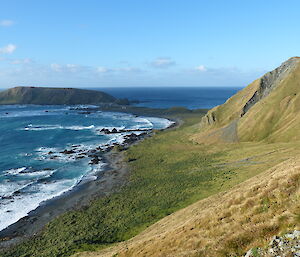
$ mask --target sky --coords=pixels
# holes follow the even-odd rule
[[[300,1],[254,0],[107,0],[0,0],[0,88],[6,88],[16,86],[90,87],[156,87],[175,86],[188,87],[192,86],[203,87],[243,87],[266,72],[275,68],[290,57],[300,55],[300,21],[299,17]]]

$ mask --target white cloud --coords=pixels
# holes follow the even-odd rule
[[[64,73],[68,74],[69,73],[81,73],[89,71],[92,68],[88,66],[79,65],[75,64],[61,64],[53,63],[51,64],[50,65],[50,69],[55,72]]]
[[[38,63],[33,60],[28,64],[29,60],[15,59],[0,56],[3,60],[0,66],[0,87],[8,87],[16,85],[35,85],[72,87],[77,86],[84,87],[88,85],[90,87],[99,87],[99,85],[112,86],[183,86],[187,85],[192,86],[240,86],[247,85],[256,78],[262,75],[264,71],[242,71],[238,69],[228,67],[220,68],[208,67],[206,72],[197,71],[193,66],[187,69],[181,70],[175,69],[153,72],[153,70],[143,70],[127,65],[114,67],[102,66],[97,67],[74,64],[58,64],[60,63],[44,64]]]
[[[13,53],[16,49],[16,45],[12,44],[8,44],[8,45],[1,48],[0,49],[0,54],[9,54]]]
[[[106,73],[112,71],[111,69],[104,67],[101,66],[96,68],[96,72],[101,73]]]
[[[198,71],[203,72],[207,71],[207,69],[204,65],[200,65],[194,68],[196,69],[194,70]]]
[[[127,73],[137,73],[141,72],[141,69],[133,67],[123,67],[113,68],[109,68],[102,66],[100,66],[96,68],[96,72],[102,74],[108,73],[111,72],[117,72],[122,73],[120,72]]]
[[[150,63],[151,66],[157,68],[167,68],[176,64],[171,58],[167,58],[167,57],[165,58],[161,57],[156,59]]]
[[[72,72],[77,72],[80,67],[79,65],[73,64],[67,64],[66,67],[67,71]]]
[[[11,64],[28,64],[32,63],[32,60],[30,58],[27,58],[23,59],[13,59],[9,61]]]
[[[1,20],[0,22],[0,26],[4,27],[8,27],[14,25],[15,22],[11,20]]]
[[[60,72],[62,71],[62,66],[56,63],[52,63],[50,66],[53,71]]]

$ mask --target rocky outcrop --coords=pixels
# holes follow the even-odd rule
[[[123,133],[142,132],[149,132],[153,130],[151,129],[147,129],[149,128],[143,129],[118,129],[114,128],[111,130],[106,128],[102,128],[100,131],[100,133],[107,134],[114,134]]]
[[[267,247],[265,248],[253,248],[248,251],[245,256],[246,257],[259,257],[257,256],[266,257],[274,257],[278,256],[285,257],[300,257],[300,231],[296,230],[294,231],[286,234],[280,237],[278,236],[274,236]]]
[[[298,63],[299,59],[298,57],[294,57],[292,58],[291,58],[285,62],[280,66],[274,70],[265,74],[265,75],[260,78],[258,91],[257,90],[244,106],[242,110],[241,115],[242,116],[254,105],[259,101],[270,94],[277,86],[293,69],[296,65]]]
[[[99,132],[106,134],[119,134],[120,138],[120,142],[111,142],[107,144],[103,145],[96,146],[93,148],[87,147],[83,145],[72,145],[69,149],[65,149],[61,151],[52,151],[41,153],[41,159],[46,160],[54,160],[67,161],[65,160],[72,161],[82,159],[88,159],[90,165],[96,165],[101,164],[103,154],[109,152],[114,149],[117,151],[122,151],[128,149],[129,146],[146,137],[151,135],[153,129],[123,129],[117,130],[115,127],[111,130],[104,128]]]
[[[212,113],[208,113],[207,115],[204,115],[206,116],[202,119],[206,119],[207,124],[210,124],[208,125],[215,123],[216,120],[214,112],[210,112]]]

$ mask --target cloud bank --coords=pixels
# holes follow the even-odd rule
[[[224,86],[241,87],[245,86],[266,72],[261,70],[251,71],[243,71],[234,67],[208,67],[202,64],[194,67],[183,67],[178,65],[171,69],[165,69],[175,64],[175,61],[170,58],[158,58],[154,60],[152,64],[162,69],[155,69],[146,62],[136,66],[131,66],[128,62],[120,63],[115,67],[103,66],[99,65],[91,66],[69,63],[69,64],[54,63],[46,64],[39,63],[29,58],[10,58],[3,55],[0,59],[0,87],[12,87],[17,85],[26,86],[80,87],[118,87],[145,86],[149,87],[176,86]],[[14,52],[16,47],[11,44],[4,47],[0,48],[0,53],[7,54]]]

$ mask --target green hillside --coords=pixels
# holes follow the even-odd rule
[[[293,57],[274,70],[266,74],[246,87],[228,100],[225,104],[218,106],[209,111],[205,117],[201,120],[199,133],[193,136],[194,141],[205,143],[228,142],[238,142],[259,141],[263,140],[267,142],[287,142],[291,140],[300,140],[300,134],[296,132],[300,125],[300,118],[299,114],[300,106],[300,59],[297,57]]]
[[[64,104],[68,105],[83,104],[89,104],[112,103],[117,101],[116,98],[110,95],[103,92],[91,90],[86,90],[71,88],[54,88],[32,87],[16,87],[0,92],[0,104],[28,104],[51,105],[60,105]]]

